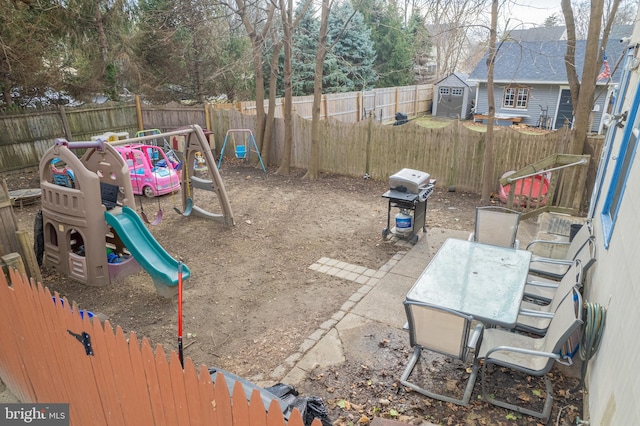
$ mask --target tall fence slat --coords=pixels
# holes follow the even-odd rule
[[[249,422],[250,426],[259,426],[267,424],[266,410],[263,403],[261,396],[258,390],[254,389],[252,392],[250,399],[249,414]]]
[[[227,384],[225,379],[222,373],[218,372],[215,381],[215,385],[214,398],[213,402],[215,406],[214,408],[218,425],[233,425],[232,406]]]
[[[169,370],[170,370],[171,388],[176,409],[176,413],[178,421],[177,425],[189,426],[191,424],[189,418],[189,411],[183,375],[183,370],[178,355],[172,351],[170,355]]]
[[[131,332],[129,335],[129,342],[133,344],[128,344],[130,362],[132,367],[132,376],[134,384],[133,384],[136,388],[136,394],[140,397],[137,406],[140,413],[141,421],[139,424],[154,424],[154,417],[151,404],[151,396],[150,387],[146,385],[145,367],[142,355],[135,333]]]
[[[249,410],[247,398],[244,391],[241,381],[236,381],[233,388],[232,395],[233,404],[232,408],[233,418],[235,424],[249,425]]]
[[[117,325],[116,329],[115,340],[112,341],[116,351],[112,353],[117,360],[115,364],[118,372],[114,377],[121,378],[119,389],[119,395],[122,402],[124,415],[126,423],[132,425],[150,424],[151,418],[147,416],[148,412],[145,409],[145,404],[148,400],[145,396],[145,392],[138,393],[140,389],[136,386],[134,369],[130,354],[124,333],[121,327]],[[120,386],[124,386],[123,390]]]
[[[202,364],[199,369],[198,380],[198,387],[200,398],[200,402],[203,424],[214,426],[218,426],[217,420],[214,409],[215,397],[215,390],[208,369]]]
[[[103,323],[104,330],[104,334],[94,328],[94,332],[92,336],[92,345],[94,354],[91,358],[93,362],[94,373],[99,383],[100,396],[106,417],[107,424],[125,424],[122,411],[119,402],[117,387],[115,381],[114,374],[117,370],[112,364],[108,355],[107,334],[112,334],[113,330],[108,320]],[[76,353],[83,349],[79,342],[76,347]],[[74,333],[79,334],[81,330],[74,329]]]
[[[202,407],[203,399],[200,393],[198,378],[195,366],[190,358],[184,358],[184,385],[186,393],[190,423],[191,425],[198,424],[209,424],[204,421],[203,416],[203,411]]]
[[[171,424],[167,422],[167,417],[165,413],[164,401],[161,393],[159,380],[155,366],[155,359],[151,345],[147,338],[143,338],[142,341],[141,353],[144,365],[144,369],[149,390],[151,404],[154,417],[154,425],[161,425],[165,426]]]
[[[4,348],[4,356],[6,360],[3,364],[2,372],[6,374],[8,379],[6,383],[15,395],[22,400],[30,401],[35,400],[36,396],[33,382],[28,370],[29,363],[24,353],[25,346],[23,343],[25,339],[25,335],[22,322],[20,316],[19,294],[16,294],[15,287],[10,288],[3,276],[0,285],[3,294],[0,300],[6,304],[18,308],[13,310],[5,309],[1,310],[5,315],[2,322],[4,327],[3,331],[7,334],[0,340],[4,343],[0,346]],[[15,342],[14,345],[7,344],[7,342]],[[26,313],[29,311],[22,311]]]
[[[156,347],[156,354],[163,354],[160,356],[156,356],[156,367],[162,400],[167,423],[171,425],[178,425],[178,415],[172,389],[169,364],[164,355],[164,349],[159,343]]]
[[[286,424],[278,402],[275,400],[271,400],[270,406],[269,406],[267,414],[267,422],[268,426],[283,426]]]

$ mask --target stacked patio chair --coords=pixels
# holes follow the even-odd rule
[[[516,238],[521,215],[520,212],[502,207],[496,206],[490,206],[486,207],[477,207],[474,232],[470,234],[468,240],[488,244],[519,249],[519,242]]]
[[[534,240],[527,245],[526,250],[533,251],[536,245],[545,245],[548,247],[561,247],[566,246],[566,253],[564,257],[560,258],[555,258],[545,257],[534,254],[531,261],[530,272],[535,275],[560,281],[578,254],[594,237],[592,231],[592,225],[590,221],[587,221],[576,234],[571,242],[565,242],[541,240]],[[592,265],[587,263],[583,263],[583,268],[587,269]],[[595,261],[595,256],[592,260]]]
[[[517,320],[516,329],[540,335],[544,335],[547,331],[552,319],[561,303],[575,291],[579,291],[582,280],[583,270],[580,260],[576,259],[562,280],[554,290],[553,296],[549,304],[543,305],[525,300],[521,303],[520,310]]]
[[[579,291],[574,289],[573,296],[565,297],[560,304],[551,320],[546,334],[542,337],[533,337],[498,328],[489,328],[484,330],[484,334],[476,358],[484,361],[481,374],[482,390],[484,400],[492,404],[511,410],[543,419],[545,423],[549,419],[553,403],[553,391],[550,380],[547,374],[552,368],[555,361],[563,362],[562,348],[572,334],[579,330],[582,324],[582,300]],[[544,377],[546,389],[546,397],[542,411],[500,400],[496,396],[496,391],[488,389],[488,382],[491,376],[489,372],[493,365],[509,368],[533,376]]]
[[[526,298],[531,299],[542,304],[548,304],[553,298],[557,288],[562,279],[550,278],[532,274],[528,274],[527,283],[524,294]],[[579,259],[582,271],[582,279],[584,280],[589,269],[596,262],[595,251],[595,239],[589,238],[585,244],[580,249],[575,256],[572,263]],[[582,287],[582,281],[577,284]]]

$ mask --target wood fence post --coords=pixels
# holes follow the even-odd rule
[[[142,117],[141,105],[139,95],[135,95],[135,97],[137,116],[138,126],[140,131],[144,130],[143,118]]]
[[[457,152],[458,144],[460,137],[461,128],[462,124],[457,118],[454,122],[453,131],[453,139],[451,155],[451,159],[448,176],[447,183],[449,190],[455,190],[456,176],[457,172],[456,167]]]
[[[204,106],[205,114],[205,125],[207,130],[211,131],[212,127],[211,126],[211,121],[209,107],[209,103],[205,102]]]
[[[394,115],[395,117],[395,113],[399,112],[399,89],[397,86],[395,89],[395,110]]]
[[[361,120],[362,100],[362,93],[360,92],[357,93],[356,104],[357,102],[356,109],[356,122],[362,121]]]
[[[370,160],[371,146],[372,130],[374,118],[370,116],[368,122],[367,134],[366,149],[366,155],[365,174],[370,177]]]
[[[419,90],[419,86],[417,85],[415,85],[414,100],[414,116],[418,117],[418,108],[419,102],[418,104]]]
[[[27,271],[27,275],[32,278],[36,280],[36,282],[42,282],[42,276],[35,255],[32,244],[29,239],[27,232],[23,230],[19,230],[21,231],[16,231],[16,235],[21,247],[21,251]]]
[[[64,132],[65,133],[65,137],[67,141],[71,141],[72,139],[71,131],[69,125],[66,115],[65,109],[63,105],[60,105],[58,109],[60,114]]]
[[[322,95],[322,100],[324,112],[324,118],[327,119],[328,119],[328,112],[327,99],[325,95]]]
[[[21,247],[16,236],[16,232],[18,229],[18,224],[12,209],[12,202],[10,198],[6,180],[3,179],[0,188],[0,233],[0,255],[5,255],[13,252],[17,252],[21,254]]]

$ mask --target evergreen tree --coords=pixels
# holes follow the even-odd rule
[[[411,42],[413,54],[413,84],[418,84],[426,82],[432,77],[433,70],[429,63],[432,61],[431,54],[432,45],[430,36],[425,24],[425,20],[419,10],[415,9],[409,19],[407,31],[411,38]]]
[[[294,74],[293,85],[293,92],[294,96],[301,96],[313,94],[314,85],[315,67],[315,54],[318,43],[319,23],[312,9],[308,9],[307,13],[303,16],[299,24],[294,33],[293,58],[293,70]]]
[[[414,50],[412,46],[412,37],[403,26],[403,17],[395,3],[391,2],[387,3],[382,0],[363,0],[358,3],[358,9],[362,14],[371,31],[371,38],[374,42],[374,46],[377,56],[374,68],[379,76],[378,87],[388,87],[408,85],[413,83],[413,62]]]
[[[323,84],[325,93],[357,91],[373,87],[378,78],[373,66],[376,59],[376,52],[371,37],[371,30],[366,26],[362,14],[354,9],[350,2],[346,1],[334,6],[328,19],[328,45],[333,47],[329,52],[325,61],[324,76]]]

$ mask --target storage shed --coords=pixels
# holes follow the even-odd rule
[[[468,75],[460,73],[453,73],[437,82],[434,87],[434,94],[435,102],[433,103],[432,114],[433,116],[465,119],[469,118],[475,99],[475,84],[469,83],[467,80]]]

